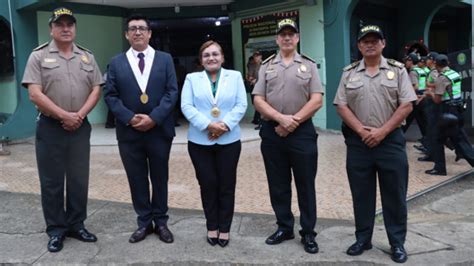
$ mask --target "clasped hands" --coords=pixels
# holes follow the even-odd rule
[[[148,115],[144,114],[135,114],[131,120],[129,121],[129,125],[130,125],[137,130],[143,132],[145,132],[149,130],[155,126],[156,124]]]
[[[229,129],[225,123],[221,121],[217,122],[211,122],[208,126],[207,128],[208,132],[208,139],[212,141],[217,139],[218,138],[223,134],[229,131]]]
[[[64,129],[68,131],[74,131],[78,129],[82,124],[85,117],[77,112],[66,112],[61,119],[61,124],[63,128]]]
[[[277,121],[279,125],[275,127],[275,132],[281,137],[286,137],[295,130],[300,125],[301,119],[302,118],[292,115],[280,115]]]
[[[371,127],[367,126],[363,126],[363,129],[360,134],[359,134],[363,142],[370,148],[372,148],[380,144],[386,136],[387,134],[384,129],[380,128]]]

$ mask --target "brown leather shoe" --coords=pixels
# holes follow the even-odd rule
[[[173,243],[174,240],[173,235],[166,225],[162,225],[158,226],[155,226],[155,232],[159,237],[160,240],[166,243]]]
[[[133,233],[129,239],[129,242],[132,243],[136,243],[141,241],[145,239],[147,235],[153,233],[153,227],[151,226],[147,227],[143,227],[139,228]]]

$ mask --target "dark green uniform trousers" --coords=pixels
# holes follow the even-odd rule
[[[80,128],[72,132],[63,129],[60,121],[41,115],[37,123],[36,136],[36,155],[41,188],[41,198],[43,211],[47,227],[46,231],[49,236],[65,234],[69,230],[78,230],[84,227],[84,221],[87,216],[87,208],[90,150],[90,139],[91,127],[86,118]],[[64,187],[66,190],[66,198],[64,198]]]
[[[311,120],[308,120],[303,123],[292,133],[285,137],[281,137],[277,135],[274,128],[279,124],[275,122],[262,121],[262,127],[260,133],[262,139],[261,146],[261,151],[263,156],[269,187],[271,203],[277,219],[277,224],[280,230],[293,232],[294,221],[294,217],[291,210],[291,197],[292,193],[291,189],[292,173],[294,177],[300,212],[301,235],[311,234],[316,235],[314,229],[316,222],[316,208],[315,181],[317,169],[317,134]]]
[[[406,201],[408,177],[408,162],[405,147],[406,141],[402,129],[398,128],[389,134],[378,146],[371,148],[364,144],[359,136],[347,126],[343,125],[342,129],[347,147],[347,157],[346,165],[349,182],[352,195],[356,230],[356,240],[362,242],[370,242],[373,233],[376,205],[376,185],[378,177],[383,212],[384,222],[388,237],[391,246],[402,246],[405,241],[407,226],[407,206]]]

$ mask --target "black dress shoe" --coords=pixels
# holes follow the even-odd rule
[[[434,175],[445,176],[447,175],[447,172],[445,171],[443,171],[435,169],[429,169],[431,170],[426,170],[425,173],[430,175]]]
[[[97,237],[93,234],[89,232],[84,228],[83,228],[76,231],[69,231],[67,235],[69,237],[71,237],[79,240],[85,242],[95,242],[97,241]]]
[[[207,236],[207,241],[211,246],[215,246],[218,242],[218,238],[214,237],[211,237]]]
[[[304,250],[308,253],[309,253],[313,254],[318,253],[319,249],[317,242],[316,243],[314,235],[310,234],[309,234],[302,236],[301,242],[304,246]]]
[[[60,235],[54,235],[56,236],[51,236],[49,242],[48,240],[47,248],[49,252],[58,252],[62,250],[63,246],[64,236]]]
[[[147,235],[153,233],[153,229],[150,225],[149,227],[143,227],[139,228],[133,233],[129,239],[129,242],[132,243],[136,243],[141,241],[145,239]]]
[[[425,147],[422,145],[418,145],[414,144],[413,147],[419,151],[421,152],[425,152],[427,151],[426,147]]]
[[[269,245],[274,245],[279,244],[285,240],[294,239],[295,237],[293,232],[288,232],[281,230],[277,230],[277,231],[266,239],[265,243]]]
[[[365,250],[369,250],[372,248],[372,244],[370,242],[366,243],[362,242],[356,242],[347,249],[346,254],[353,256],[361,255]]]
[[[427,162],[433,162],[433,161],[432,157],[428,156],[423,156],[425,157],[421,157],[417,159],[418,161]]]
[[[455,161],[456,162],[457,162],[462,159],[464,159],[464,156],[460,154],[456,154]]]
[[[155,233],[158,234],[160,240],[166,243],[172,243],[174,240],[173,235],[166,225],[155,226]]]
[[[260,125],[259,125],[253,129],[257,130],[260,130],[262,126]]]
[[[393,247],[391,248],[392,252],[391,259],[395,262],[399,263],[403,263],[407,261],[408,257],[408,256],[403,246],[399,246],[401,247]]]
[[[218,241],[219,246],[223,247],[223,248],[227,246],[229,242],[229,239],[222,239],[218,238],[217,243]]]

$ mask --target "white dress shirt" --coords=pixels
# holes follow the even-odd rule
[[[140,52],[135,50],[131,47],[127,52],[126,55],[131,67],[138,84],[142,92],[145,93],[147,86],[155,54],[155,50],[149,45],[145,50],[141,52],[145,55],[144,60],[145,66],[142,74],[138,66],[140,60],[138,56]]]

